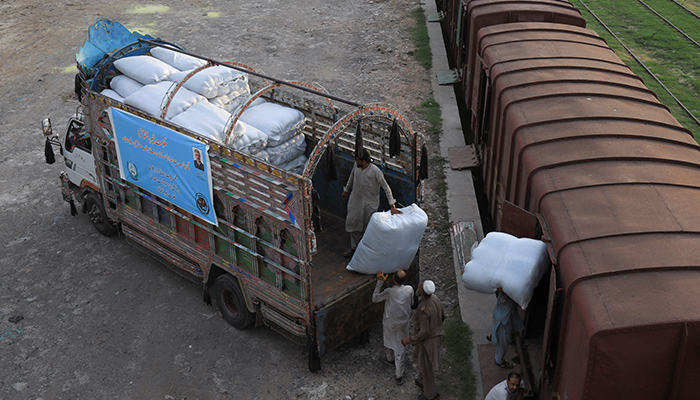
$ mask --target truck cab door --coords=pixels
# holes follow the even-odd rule
[[[96,178],[96,168],[94,158],[92,154],[92,144],[90,135],[86,131],[83,123],[79,119],[71,118],[69,122],[67,132],[63,143],[65,163],[68,169],[67,174],[71,182],[78,186],[82,186],[87,183],[99,188]]]

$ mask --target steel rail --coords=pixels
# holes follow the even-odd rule
[[[700,16],[699,16],[689,9],[677,1],[675,0],[671,0],[679,6],[686,10],[689,13],[695,17],[695,18],[700,19]]]
[[[676,102],[689,116],[692,119],[700,126],[700,120],[691,113],[688,109],[649,69],[622,41],[582,0],[578,0],[594,18],[622,45],[625,49],[646,71]]]
[[[272,77],[240,67],[204,57],[178,49],[169,45],[159,42],[140,38],[138,41],[160,47],[210,62],[210,63],[230,68],[265,79],[304,91],[347,104],[356,107],[361,107],[359,103],[326,93],[311,89],[307,87],[299,85]]]
[[[637,1],[647,8],[651,11],[657,16],[663,20],[669,25],[675,29],[699,48],[700,48],[700,44],[694,40],[684,32],[652,8],[641,0]]]

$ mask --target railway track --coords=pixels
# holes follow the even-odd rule
[[[675,0],[671,0],[678,5],[686,11],[693,16],[698,19],[700,19],[700,16],[699,16],[689,9],[679,2]]]
[[[637,63],[669,94],[683,111],[700,127],[700,121],[670,89],[665,85],[661,81],[642,61],[598,16],[598,15],[593,12],[583,0],[579,0],[580,4],[584,7],[611,36],[615,38],[618,42]],[[683,34],[699,47],[698,43],[691,39],[683,32],[672,24],[666,19],[661,16],[647,5],[640,0],[637,0],[643,4],[670,25]]]

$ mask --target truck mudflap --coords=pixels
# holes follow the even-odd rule
[[[67,173],[63,171],[60,172],[61,189],[63,200],[70,203],[72,202],[72,191],[70,187],[70,182]]]
[[[351,339],[359,335],[381,320],[383,311],[383,303],[372,303],[372,295],[376,281],[375,277],[368,275],[366,280],[354,290],[319,308],[315,312],[317,334],[316,339],[320,356],[335,349]]]
[[[61,185],[61,189],[63,200],[69,203],[70,207],[71,215],[75,217],[78,213],[77,210],[76,201],[78,204],[82,204],[83,198],[81,193],[77,193],[71,189],[71,185],[70,180],[67,173],[61,170],[60,175]]]

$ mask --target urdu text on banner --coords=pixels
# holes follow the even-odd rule
[[[109,108],[109,114],[114,133],[121,177],[141,188],[174,204],[211,224],[218,225],[213,206],[213,195],[210,164],[206,144],[200,141],[116,108]]]

